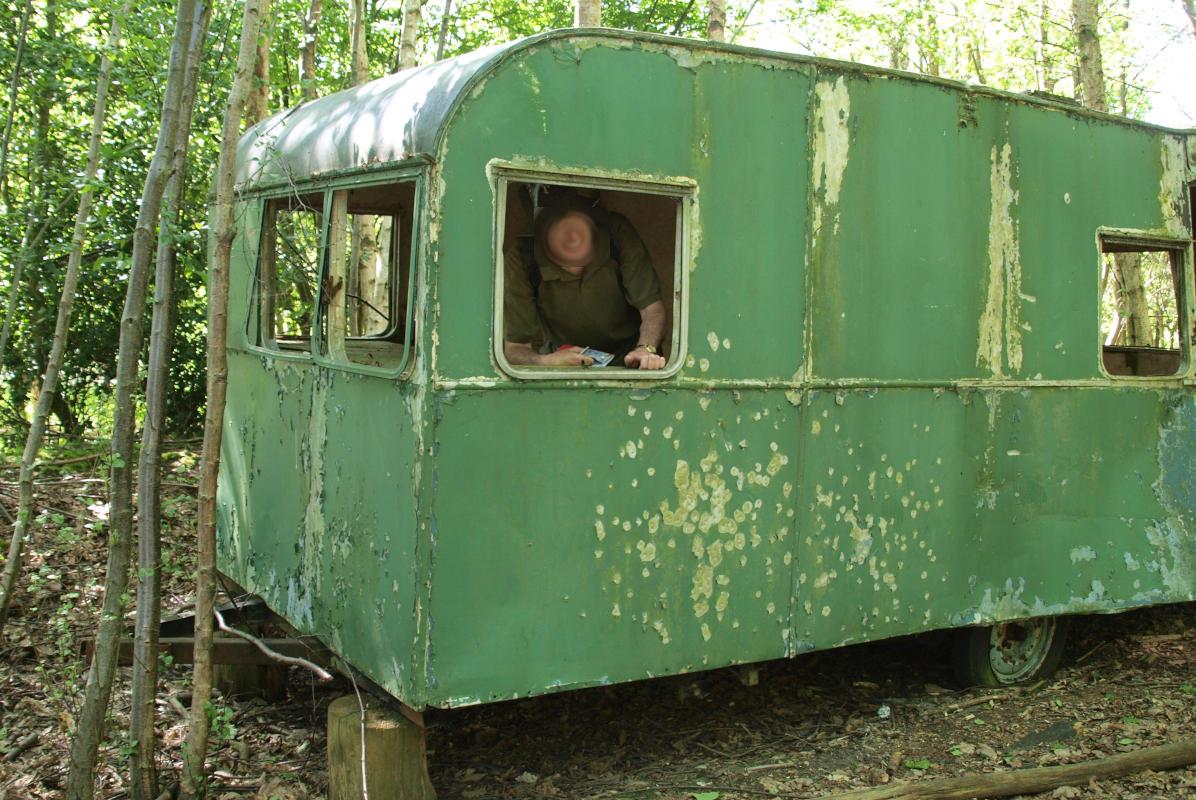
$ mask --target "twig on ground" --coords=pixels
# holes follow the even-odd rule
[[[1073,764],[943,778],[922,782],[898,782],[891,785],[822,796],[819,800],[929,800],[962,800],[975,797],[993,798],[1035,794],[1070,785],[1086,785],[1090,780],[1118,777],[1146,770],[1161,771],[1196,763],[1196,739],[1192,739]]]

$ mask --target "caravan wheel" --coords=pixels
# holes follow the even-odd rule
[[[1060,662],[1067,634],[1067,619],[1058,617],[1042,617],[958,630],[953,655],[954,667],[958,680],[966,686],[998,687],[1028,683],[1054,674]]]

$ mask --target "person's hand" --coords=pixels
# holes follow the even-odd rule
[[[554,353],[542,355],[539,362],[541,366],[551,366],[555,367],[568,366],[591,366],[594,362],[592,358],[582,355],[583,348],[575,346],[558,350]]]
[[[666,363],[666,359],[662,355],[650,353],[643,349],[637,349],[631,351],[626,355],[624,360],[626,366],[633,369],[648,370],[656,370],[663,369]]]

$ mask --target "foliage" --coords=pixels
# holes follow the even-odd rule
[[[1071,16],[1071,0],[1013,0],[1004,4],[983,0],[878,0],[868,3],[846,0],[798,0],[787,5],[786,16],[802,34],[798,40],[802,47],[815,54],[978,83],[1012,91],[1030,91],[1074,98],[1077,51]],[[1148,89],[1137,82],[1145,55],[1135,51],[1128,35],[1130,20],[1126,0],[1103,0],[1100,4],[1099,34],[1103,53],[1109,109],[1132,116],[1140,116],[1149,106]]]

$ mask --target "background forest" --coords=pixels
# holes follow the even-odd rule
[[[91,112],[108,23],[120,2],[6,1],[0,14],[0,74],[5,78],[0,146],[0,221],[6,233],[0,246],[0,294],[5,303],[0,349],[0,420],[6,453],[19,446],[50,346],[86,154]],[[788,3],[739,0],[727,4],[727,40],[778,46],[1021,91],[1030,90],[1081,98],[1078,45],[1070,0],[1021,0],[1002,4],[977,0],[804,0]],[[82,259],[79,297],[51,420],[51,434],[104,437],[110,426],[116,343],[138,203],[158,129],[174,14],[170,2],[140,3],[114,59],[108,124],[96,176],[94,213]],[[195,107],[181,221],[177,232],[178,274],[174,295],[178,319],[168,397],[168,428],[173,435],[194,432],[201,423],[204,404],[205,253],[203,233],[223,107],[232,80],[240,20],[238,4],[218,1],[213,7]],[[272,112],[353,84],[349,4],[319,0],[274,0],[264,25],[263,46],[269,52],[267,107]],[[1185,31],[1181,9],[1192,15],[1192,0],[1153,0],[1159,14],[1143,18],[1150,5],[1106,0],[1098,5],[1098,32],[1104,63],[1106,108],[1140,119],[1161,101],[1175,103],[1155,93],[1146,68],[1161,53],[1141,48],[1133,26],[1149,23],[1179,44],[1196,50],[1196,20]],[[570,1],[465,0],[450,4],[429,0],[420,9],[416,54],[418,64],[573,23]],[[603,25],[693,37],[706,36],[708,5],[685,0],[612,0],[602,6]],[[368,71],[374,78],[397,69],[404,7],[400,0],[371,0],[366,5]],[[305,46],[314,49],[310,78],[303,73]],[[1159,27],[1159,17],[1173,19],[1176,25]]]
[[[190,713],[193,738],[184,747],[181,734],[160,737],[175,767],[184,759],[183,797],[202,796],[209,723],[216,745],[229,744],[232,711],[208,700],[211,664],[201,693],[199,654],[211,637],[215,460],[206,457],[196,486],[193,446],[202,430],[207,454],[218,453],[223,389],[214,395],[207,370],[223,339],[208,340],[208,314],[223,307],[220,275],[230,240],[219,233],[231,219],[230,143],[243,128],[272,113],[392,72],[581,21],[610,27],[789,49],[1069,100],[1131,118],[1191,121],[1196,105],[1192,81],[1178,98],[1160,61],[1174,56],[1190,74],[1196,47],[1196,0],[736,0],[732,2],[515,0],[249,0],[245,3],[0,0],[0,378],[0,469],[20,469],[19,481],[0,480],[2,531],[12,534],[0,594],[0,657],[40,661],[38,668],[0,673],[45,707],[57,707],[59,724],[18,740],[0,718],[0,763],[44,736],[71,753],[67,797],[91,797],[96,779],[137,799],[158,797],[156,720],[159,678],[180,687],[182,673],[157,674],[156,633],[160,609],[177,610],[196,598],[196,675],[190,712],[171,694],[182,720]],[[1170,275],[1122,254],[1106,263],[1105,343],[1168,346],[1164,324],[1140,325],[1136,321],[1176,316]],[[131,692],[113,691],[116,650],[135,591],[137,654]],[[11,631],[5,628],[27,538],[31,541],[28,578]],[[50,747],[40,788],[53,790],[65,769]],[[94,634],[97,650],[85,682],[78,641]],[[46,478],[46,469],[83,463],[94,473]],[[197,557],[200,582],[193,596],[188,581]],[[108,537],[107,581],[99,541]],[[58,301],[77,293],[71,316]]]

